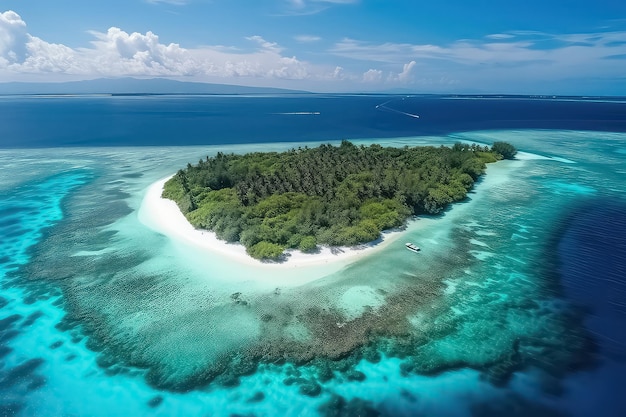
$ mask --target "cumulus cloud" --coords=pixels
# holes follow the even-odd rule
[[[230,48],[208,46],[194,49],[186,49],[175,43],[164,44],[155,33],[149,31],[145,33],[128,32],[116,27],[111,27],[105,32],[89,31],[94,38],[89,47],[73,49],[64,45],[49,43],[28,33],[26,24],[16,12],[8,11],[0,15],[0,69],[3,73],[24,74],[58,73],[81,76],[172,76],[221,77],[250,77],[274,79],[328,79],[337,77],[335,67],[323,68],[301,61],[294,56],[285,56],[283,46],[257,35],[246,38],[253,46],[252,52],[243,52]]]
[[[106,33],[90,32],[95,38],[91,48],[72,49],[64,45],[49,43],[28,33],[26,24],[16,12],[8,11],[0,15],[0,56],[2,67],[17,73],[63,73],[77,75],[186,75],[197,72],[198,64],[192,60],[187,51],[176,44],[165,45],[160,43],[158,37],[150,31],[145,34],[133,33],[129,34],[116,27],[110,28]]]
[[[27,50],[26,45],[30,40],[30,36],[27,32],[26,24],[16,12],[8,11],[0,14],[0,59],[8,63],[23,61],[26,55]]]
[[[356,91],[364,85],[368,88],[435,86],[446,92],[453,85],[472,89],[481,84],[483,89],[507,91],[523,82],[550,87],[558,80],[588,80],[592,79],[623,80],[626,57],[626,31],[602,31],[594,33],[553,34],[531,31],[515,31],[485,35],[478,39],[467,39],[445,44],[384,42],[378,43],[346,38],[335,43],[331,48],[311,54],[325,64],[320,64],[301,60],[278,43],[255,33],[245,39],[250,47],[219,46],[185,47],[176,43],[165,43],[154,32],[138,33],[112,27],[105,31],[90,31],[93,41],[85,47],[77,48],[48,42],[29,33],[26,22],[14,11],[0,12],[0,81],[19,80],[28,76],[51,79],[49,74],[71,76],[75,79],[103,76],[153,76],[188,77],[201,81],[229,82],[317,89],[321,85],[328,90],[336,90],[339,80],[343,90],[350,82]],[[347,0],[323,1],[301,0],[301,5],[353,3]],[[301,42],[314,42],[321,39],[308,35],[293,38]],[[244,77],[256,80],[233,81]]]
[[[332,78],[340,80],[346,78],[345,71],[344,73],[344,68],[340,66],[337,66],[333,72],[332,77]]]
[[[0,13],[0,69],[6,69],[17,73],[30,72],[41,72],[58,73],[86,71],[88,70],[77,61],[75,51],[63,45],[46,42],[39,38],[33,36],[28,33],[26,24],[18,14],[12,11]]]
[[[47,73],[89,74],[92,69],[92,65],[89,65],[78,58],[76,52],[70,48],[60,44],[55,44],[46,42],[36,37],[30,37],[30,41],[26,44],[27,54],[24,60],[13,64],[8,67],[16,72]]]
[[[369,83],[377,83],[381,81],[382,80],[383,72],[382,70],[372,69],[367,70],[369,71],[364,72],[362,78],[364,82]]]
[[[135,32],[130,34],[116,27],[111,27],[106,33],[90,32],[96,39],[92,43],[92,48],[83,49],[79,50],[81,58],[94,65],[98,71],[120,75],[192,75],[199,73],[199,66],[186,49],[182,48],[177,44],[171,43],[167,45],[160,43],[158,36],[149,31],[145,34]]]
[[[407,81],[411,79],[412,74],[411,74],[416,65],[416,61],[410,61],[409,63],[405,64],[404,64],[402,72],[398,74],[398,79],[401,81]]]

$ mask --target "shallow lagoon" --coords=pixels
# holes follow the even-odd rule
[[[625,134],[595,132],[519,130],[471,132],[446,136],[357,141],[392,145],[439,144],[463,140],[487,143],[506,139],[532,157],[493,165],[467,201],[456,205],[441,217],[418,220],[425,223],[377,254],[349,265],[308,270],[320,278],[305,285],[275,289],[260,284],[255,269],[231,264],[161,236],[140,222],[137,212],[149,184],[204,156],[218,151],[284,150],[299,143],[156,148],[85,148],[0,151],[3,175],[0,183],[2,288],[2,412],[26,415],[306,415],[435,415],[439,416],[528,415],[621,415],[626,406],[613,388],[624,383],[624,342],[614,330],[624,324],[624,216],[626,184],[623,166]],[[597,204],[607,209],[593,223],[580,223]],[[418,256],[403,249],[404,241],[415,241],[424,249]],[[612,230],[610,249],[594,251]],[[602,294],[613,294],[608,304]],[[598,229],[607,222],[615,227]]]

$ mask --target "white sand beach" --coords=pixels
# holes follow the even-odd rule
[[[372,243],[355,247],[349,247],[334,248],[322,247],[318,253],[308,254],[297,251],[289,251],[287,261],[276,263],[262,262],[251,257],[247,254],[244,246],[240,244],[231,244],[218,239],[213,232],[195,229],[187,220],[179,209],[175,202],[161,197],[163,186],[171,176],[153,183],[149,186],[142,202],[139,215],[140,221],[152,229],[165,235],[170,238],[226,257],[232,261],[261,268],[276,269],[290,269],[303,267],[324,265],[337,262],[350,263],[381,249],[402,236],[403,231],[395,231],[385,232],[380,239]]]

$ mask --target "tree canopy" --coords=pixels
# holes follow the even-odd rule
[[[512,145],[506,142],[494,142],[491,148],[492,152],[499,154],[505,159],[513,159],[517,153],[517,149]]]
[[[379,237],[381,231],[403,225],[409,216],[424,213],[439,213],[450,203],[464,199],[478,177],[484,173],[485,164],[502,158],[504,154],[492,148],[458,143],[451,147],[383,147],[376,144],[366,147],[343,141],[340,146],[324,145],[314,148],[304,147],[283,152],[251,153],[242,155],[218,153],[180,170],[164,186],[163,197],[174,200],[194,227],[214,231],[221,240],[243,243],[252,257],[267,260],[280,259],[285,249],[292,248],[307,252],[315,251],[319,245],[349,246],[372,241]]]

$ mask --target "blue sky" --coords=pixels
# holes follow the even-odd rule
[[[405,90],[420,93],[489,93],[626,95],[626,2],[614,0],[528,0],[521,2],[482,0],[450,0],[443,2],[411,0],[94,0],[3,0],[0,4],[0,81],[65,81],[106,77],[166,77],[180,80],[305,89],[313,91],[376,91]]]

